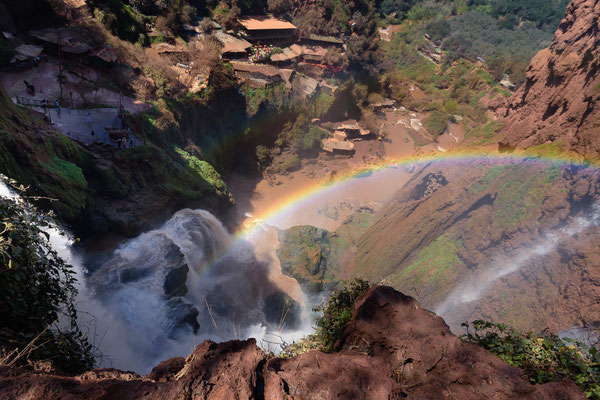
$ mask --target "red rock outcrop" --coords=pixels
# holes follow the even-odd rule
[[[500,141],[501,148],[527,148],[548,143],[557,143],[565,150],[572,151],[590,159],[600,159],[600,108],[597,104],[600,99],[600,0],[573,0],[567,8],[566,15],[560,24],[550,47],[540,51],[532,60],[527,71],[527,80],[509,100],[505,109],[500,111],[505,123]]]
[[[522,378],[522,370],[510,366],[494,355],[473,344],[464,343],[452,333],[442,319],[424,309],[413,299],[385,286],[375,286],[356,302],[353,319],[340,340],[342,350],[338,353],[309,352],[291,359],[268,358],[256,345],[254,340],[215,343],[205,340],[185,361],[175,358],[163,362],[144,378],[132,373],[108,369],[91,371],[75,377],[66,377],[0,366],[0,398],[19,399],[213,399],[397,399],[484,399],[584,399],[574,382],[567,380],[541,385],[532,385]]]

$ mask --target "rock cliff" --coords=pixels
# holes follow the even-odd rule
[[[600,318],[597,293],[597,287],[600,276],[596,239],[600,229],[591,215],[600,195],[600,174],[597,168],[555,164],[546,160],[467,160],[450,163],[433,163],[422,170],[373,218],[373,222],[359,241],[353,275],[375,282],[383,281],[416,298],[427,308],[435,309],[445,302],[473,292],[476,296],[440,313],[455,330],[462,322],[476,318],[508,323],[520,329],[538,331],[546,326],[556,332],[590,324]],[[581,222],[590,225],[576,233]]]
[[[309,352],[290,359],[271,358],[261,351],[253,340],[218,343],[204,341],[186,358],[172,358],[161,363],[146,377],[113,369],[95,370],[73,377],[69,377],[0,366],[0,398],[23,399],[188,399],[367,399],[420,399],[429,398],[476,399],[584,399],[573,381],[566,380],[540,385],[533,385],[524,380],[520,369],[510,366],[494,355],[473,344],[464,343],[450,332],[443,320],[420,306],[416,300],[385,286],[376,286],[368,290],[355,304],[352,320],[340,339],[341,351],[337,353]]]
[[[575,152],[589,159],[598,159],[600,155],[600,136],[598,132],[600,125],[600,109],[597,104],[600,99],[600,0],[573,0],[568,7],[565,18],[560,23],[550,47],[540,51],[532,60],[527,70],[527,80],[509,100],[505,107],[500,109],[500,116],[506,121],[501,133],[500,148],[529,148],[537,146],[545,146],[561,151]]]

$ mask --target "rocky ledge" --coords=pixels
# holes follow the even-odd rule
[[[22,399],[253,399],[463,399],[584,399],[573,381],[565,380],[536,386],[523,379],[523,371],[508,365],[496,356],[474,344],[464,343],[450,331],[444,320],[421,307],[416,300],[385,286],[374,286],[355,303],[353,318],[340,339],[341,350],[335,354],[312,351],[290,359],[271,358],[259,349],[253,339],[220,343],[204,341],[186,358],[172,358],[161,363],[146,376],[110,369],[98,369],[73,377],[68,377],[10,367],[0,367],[0,398]]]

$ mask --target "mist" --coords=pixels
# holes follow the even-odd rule
[[[514,254],[499,256],[490,264],[482,268],[453,289],[444,300],[435,307],[434,312],[447,320],[451,320],[456,310],[471,306],[484,295],[487,290],[503,277],[531,266],[533,260],[549,254],[558,248],[561,242],[570,237],[583,233],[589,228],[600,225],[600,204],[595,204],[580,217],[574,218],[572,222],[561,228],[553,231],[547,232],[537,244],[520,249]]]

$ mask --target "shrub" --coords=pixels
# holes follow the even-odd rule
[[[316,308],[315,311],[321,311],[322,315],[317,321],[317,330],[316,334],[319,339],[321,349],[326,352],[330,352],[338,350],[336,347],[336,343],[352,318],[352,313],[354,304],[359,297],[367,291],[370,286],[369,282],[359,279],[354,279],[349,284],[341,290],[332,294],[327,302]]]
[[[492,352],[511,365],[522,368],[532,383],[544,383],[560,379],[564,377],[571,378],[582,390],[588,398],[600,399],[600,354],[596,348],[568,338],[561,338],[554,334],[544,334],[540,335],[518,332],[511,328],[507,328],[505,324],[496,324],[481,320],[477,320],[470,323],[466,322],[461,325],[467,329],[467,333],[461,336],[462,341],[474,343]],[[473,332],[469,331],[472,326]]]
[[[268,165],[269,165],[272,160],[272,155],[268,148],[267,147],[262,145],[258,145],[256,148],[256,154],[259,165],[263,168]]]
[[[3,223],[0,239],[0,321],[2,328],[0,336],[0,346],[3,354],[25,349],[28,344],[34,342],[31,351],[21,357],[31,361],[51,359],[54,365],[66,373],[78,373],[92,368],[94,364],[91,346],[78,327],[77,314],[74,303],[77,290],[75,286],[76,280],[73,269],[63,261],[50,245],[48,231],[52,226],[51,220],[25,201],[2,198],[0,202],[0,213]],[[18,353],[13,353],[8,358],[0,359],[0,363],[10,364],[25,361],[17,357]]]
[[[430,115],[425,121],[425,126],[428,131],[433,137],[435,139],[445,132],[448,126],[449,117],[447,112],[443,111],[435,110]]]
[[[313,311],[322,312],[322,316],[316,322],[317,328],[315,333],[310,335],[298,342],[285,346],[283,351],[279,356],[287,358],[296,356],[312,349],[317,349],[327,352],[333,352],[339,350],[336,346],[336,342],[340,339],[343,332],[351,320],[354,305],[357,299],[367,291],[371,285],[369,282],[359,279],[354,279],[349,284],[339,291],[333,293],[327,302],[314,309]]]
[[[312,150],[320,146],[323,135],[325,132],[321,129],[315,126],[311,126],[306,134],[304,134],[301,143],[301,149],[307,151]]]

